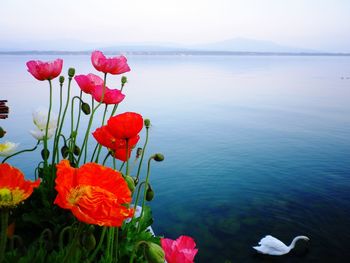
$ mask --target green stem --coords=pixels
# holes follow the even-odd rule
[[[138,189],[136,197],[134,204],[134,208],[136,209],[138,202],[141,189],[143,184],[145,184],[145,180],[144,182],[141,182]]]
[[[108,106],[106,103],[105,106],[103,117],[101,126],[103,126],[105,121],[106,114]],[[102,145],[99,144],[97,154],[95,161],[95,163],[98,163],[98,159],[101,151]]]
[[[116,159],[117,158],[113,157],[113,169],[116,170]]]
[[[130,174],[129,173],[129,155],[128,157],[129,153],[129,139],[126,139],[126,159],[127,157],[126,166],[126,175]]]
[[[48,137],[47,139],[49,125],[51,112],[52,106],[52,84],[51,80],[47,80],[49,81],[50,90],[49,95],[49,107],[48,114],[45,131],[45,137],[43,138],[44,146],[44,151],[47,152],[48,150]],[[47,161],[47,157],[45,153],[44,158],[44,169],[46,169],[48,164]]]
[[[69,104],[70,98],[70,91],[72,78],[70,76],[68,82],[67,97],[65,107],[63,113],[62,119],[60,125],[59,130],[57,134],[58,137],[62,136],[61,135],[62,130],[64,123],[64,121]],[[57,152],[58,150],[59,140],[57,143]]]
[[[2,263],[4,259],[6,247],[7,239],[7,230],[8,224],[9,212],[7,208],[5,208],[1,210],[1,223],[0,242],[0,263]]]
[[[147,244],[147,242],[145,241],[142,241],[138,242],[135,246],[129,261],[129,263],[133,263],[134,259],[135,256],[139,246],[144,243],[146,246]]]
[[[115,229],[115,238],[116,244],[115,248],[116,254],[116,262],[118,262],[119,256],[119,249],[118,251],[119,247],[119,229],[117,226]]]
[[[151,161],[154,157],[155,156],[151,156],[148,161],[147,172],[147,176],[146,176],[144,192],[142,204],[142,208],[140,218],[142,218],[144,211],[145,202],[146,198],[147,191],[146,190],[148,185],[150,173],[150,167]],[[139,222],[138,227],[137,233],[138,232],[140,231],[140,227],[141,225]]]
[[[119,104],[120,103],[116,104],[115,104],[111,113],[110,118],[114,116],[114,114],[118,108]],[[120,92],[121,91],[122,93],[125,84],[122,84]]]
[[[113,257],[113,253],[114,255],[113,251],[114,245],[114,229],[115,231],[114,227],[112,227],[108,229],[108,232],[107,247],[108,254],[107,259],[108,257],[111,261],[112,263]]]
[[[36,150],[36,149],[38,146],[40,142],[40,140],[38,140],[36,146],[30,149],[28,149],[22,150],[11,155],[10,155],[3,159],[2,163],[5,163],[6,160],[24,152],[30,152]]]
[[[100,249],[101,249],[104,239],[107,229],[107,227],[103,227],[99,242],[93,253],[90,257],[88,262],[93,262],[93,261],[95,258]]]
[[[81,234],[84,227],[84,224],[80,222],[79,221],[79,225],[71,244],[68,249],[68,251],[64,259],[63,258],[63,263],[65,263],[72,258],[72,256],[76,249],[77,245],[79,245],[79,238]]]
[[[89,120],[88,127],[86,131],[84,139],[81,150],[81,154],[79,156],[77,161],[77,165],[79,165],[80,160],[82,156],[83,149],[86,147],[84,157],[84,163],[86,163],[87,153],[87,147],[88,139],[94,115],[97,109],[99,108],[103,101],[105,93],[106,81],[107,73],[105,73],[104,76],[104,81],[102,95],[101,99],[97,106],[94,108],[93,109]]]
[[[58,132],[60,121],[62,110],[63,99],[62,96],[63,96],[62,91],[63,83],[60,83],[60,99],[59,110],[58,119],[57,119],[55,135],[54,140],[52,152],[52,167],[54,166],[55,158],[56,154],[60,154],[58,152],[58,145],[59,139]]]
[[[108,158],[111,154],[109,151],[103,161],[102,165],[105,165],[105,161],[106,162]]]
[[[119,169],[120,173],[123,168],[125,164],[125,162],[123,162]]]
[[[80,110],[82,102],[81,96],[82,94],[82,90],[80,93],[80,98],[79,96],[75,96],[72,98],[71,105],[71,131],[70,135],[71,139],[69,144],[70,154],[69,152],[70,160],[71,161],[73,161],[73,153],[75,145],[76,139],[76,129],[74,133],[74,100],[76,99],[80,100],[79,107],[79,112],[78,114],[77,127],[79,122],[80,116]]]
[[[92,156],[90,162],[93,162],[93,160],[99,146],[99,145],[100,144],[96,143]]]
[[[75,130],[76,133],[79,127],[81,115],[81,111],[82,111],[81,109],[83,101],[82,100],[82,89],[80,92],[80,97],[79,95],[80,100],[79,109],[78,118]]]
[[[139,164],[137,173],[136,177],[136,181],[138,181],[141,169],[141,168],[143,161],[145,150],[148,142],[149,134],[149,127],[146,127],[146,136],[145,143],[142,150],[141,158]]]

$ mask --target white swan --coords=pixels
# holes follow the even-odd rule
[[[289,246],[286,245],[282,242],[276,238],[270,235],[266,236],[260,240],[261,241],[257,244],[261,245],[252,247],[260,253],[271,255],[283,255],[289,253],[291,249],[293,249],[295,245],[298,240],[304,240],[308,241],[309,239],[308,237],[304,236],[299,236],[295,237]]]

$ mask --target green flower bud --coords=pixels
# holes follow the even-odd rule
[[[83,103],[82,102],[81,109],[85,115],[89,115],[91,111],[90,108],[89,104],[85,103]]]
[[[68,76],[71,78],[73,78],[75,74],[75,68],[69,68],[68,71]]]
[[[149,128],[151,123],[150,124],[150,120],[149,119],[145,119],[144,121],[144,125],[147,127],[145,128]]]
[[[127,77],[126,76],[122,76],[121,79],[122,86],[123,84],[124,86],[126,82],[127,84]]]
[[[80,154],[80,148],[76,145],[75,144],[73,151],[73,152],[75,156],[79,156]]]
[[[0,127],[0,138],[3,138],[5,136],[6,132],[5,129],[4,131],[2,127]]]
[[[45,149],[44,148],[41,152],[41,155],[43,160],[47,160],[48,159],[50,154],[49,150]]]
[[[158,162],[160,162],[164,160],[164,155],[160,153],[158,153],[154,155],[153,159]]]
[[[148,201],[152,201],[154,197],[154,192],[150,185],[147,187],[146,194],[146,200]]]
[[[82,237],[81,243],[83,247],[89,251],[92,251],[96,246],[96,240],[94,235],[90,232],[86,233],[84,233]]]
[[[127,183],[130,190],[132,192],[134,191],[135,187],[134,179],[129,175],[126,175],[128,176],[124,176],[126,177],[124,178]]]
[[[61,149],[61,154],[63,158],[67,158],[67,157],[69,153],[69,149],[65,144]]]
[[[152,263],[164,263],[165,259],[165,254],[162,248],[157,244],[151,242],[147,242],[147,247],[145,251],[145,255],[147,259],[147,262]]]
[[[59,83],[62,84],[64,83],[65,77],[64,76],[60,76],[59,79]]]

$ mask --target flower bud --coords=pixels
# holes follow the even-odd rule
[[[160,246],[156,244],[151,242],[147,242],[147,247],[145,251],[145,255],[147,259],[147,262],[152,263],[164,263],[165,259],[165,254],[163,250]]]
[[[61,154],[63,158],[67,158],[67,157],[69,153],[69,147],[68,149],[67,145],[64,145],[61,149]]]
[[[89,115],[91,111],[90,108],[89,104],[85,103],[83,103],[82,102],[81,109],[85,115]]]
[[[146,200],[148,201],[152,201],[154,197],[154,192],[150,185],[147,187],[146,194]]]
[[[126,175],[125,178],[124,178],[127,183],[130,190],[132,192],[134,191],[135,187],[134,179],[129,175]]]
[[[73,78],[75,74],[75,68],[69,68],[68,71],[68,76],[71,78]]]
[[[5,129],[4,131],[2,127],[0,127],[0,138],[3,138],[5,136],[6,132]]]
[[[44,148],[41,152],[41,155],[43,160],[47,160],[48,159],[50,154],[49,150],[45,149]]]
[[[122,76],[121,79],[122,86],[123,84],[124,86],[127,82],[127,77],[126,76]]]
[[[145,119],[144,122],[144,126],[145,124],[146,128],[149,128],[150,126],[150,120],[149,119]]]
[[[158,162],[160,162],[164,160],[164,155],[160,153],[158,153],[154,155],[153,159]]]
[[[64,83],[65,77],[64,76],[60,76],[59,79],[59,83],[62,84]]]
[[[83,234],[81,242],[82,246],[89,251],[92,251],[96,246],[96,241],[95,237],[92,232],[88,232],[88,233]]]
[[[75,144],[73,151],[74,155],[79,156],[80,154],[80,148],[76,145]]]

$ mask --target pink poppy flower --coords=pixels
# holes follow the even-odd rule
[[[99,86],[95,86],[91,94],[96,101],[99,102],[101,101],[103,93],[103,89],[104,90],[104,94],[102,103],[107,104],[117,104],[121,102],[125,97],[125,95],[121,93],[121,91],[117,89],[110,89],[107,87],[104,88],[103,85],[97,85]]]
[[[39,60],[33,61],[35,60],[28,61],[26,64],[28,68],[28,72],[29,72],[37,79],[41,81],[46,80],[51,80],[57,77],[61,73],[63,64],[63,60],[61,59],[56,59],[56,60],[48,62],[44,62]]]
[[[94,74],[91,73],[87,75],[76,75],[74,78],[77,83],[82,91],[88,94],[93,94],[91,93],[95,90],[95,86],[99,85],[103,85],[103,79],[98,76]]]
[[[180,236],[178,239],[174,240],[169,239],[165,238],[161,238],[161,245],[165,253],[165,258],[168,263],[192,263],[195,261],[193,261],[195,256],[198,251],[199,250],[195,248],[196,244],[192,238],[187,236]]]
[[[92,63],[96,70],[106,73],[109,73],[115,75],[131,71],[127,63],[127,60],[125,56],[119,56],[110,58],[106,58],[102,52],[98,51],[94,51],[91,56],[91,59]]]

